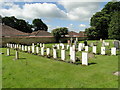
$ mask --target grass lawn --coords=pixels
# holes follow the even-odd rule
[[[15,61],[13,60],[15,56],[15,51],[13,50],[11,50],[11,56],[6,56],[6,48],[2,48],[2,52],[4,53],[2,56],[2,84],[3,88],[118,88],[118,76],[113,75],[113,72],[118,71],[118,56],[113,56],[105,55],[107,56],[98,55],[97,54],[95,58],[90,58],[88,63],[93,63],[88,66],[82,66],[81,64],[77,65],[63,62],[44,57],[30,54],[22,52],[18,53],[20,54],[20,59]],[[80,53],[77,53],[78,57]],[[50,45],[51,44],[47,45],[50,46]]]

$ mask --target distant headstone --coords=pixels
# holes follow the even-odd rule
[[[61,50],[61,60],[65,60],[65,50]]]
[[[25,45],[25,51],[29,50],[28,49],[27,45],[26,47]]]
[[[105,47],[101,47],[101,54],[104,55],[105,55]]]
[[[58,43],[57,45],[57,49],[60,49],[60,45]]]
[[[22,51],[24,51],[24,45],[22,45]]]
[[[85,46],[85,51],[89,52],[88,51],[88,46]]]
[[[68,55],[72,55],[72,49],[73,49],[71,45],[70,48],[70,54]]]
[[[71,59],[73,63],[76,62],[76,54],[75,50],[72,50]]]
[[[80,42],[78,46],[78,51],[82,51],[82,45],[81,47]]]
[[[97,53],[96,50],[96,46],[93,46],[93,53],[96,54]]]
[[[17,50],[15,52],[15,59],[14,60],[20,59],[19,58],[19,54]]]
[[[50,48],[47,48],[47,56],[50,56]]]
[[[111,49],[111,55],[116,55],[116,48],[114,47],[112,48]]]
[[[102,38],[100,38],[101,43],[102,42]]]
[[[115,46],[117,50],[118,49],[120,48],[120,41],[114,41],[114,48]]]
[[[36,53],[39,54],[39,47],[36,47]]]
[[[36,46],[32,45],[32,53],[35,53],[35,47]]]
[[[7,48],[7,56],[10,56],[10,48]]]
[[[57,57],[57,50],[53,48],[53,58],[56,59]]]
[[[28,46],[28,51],[30,54],[31,50],[31,46]]]
[[[41,55],[44,56],[44,47],[41,47]]]

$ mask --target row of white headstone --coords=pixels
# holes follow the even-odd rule
[[[32,49],[32,53],[35,53],[35,48],[36,48],[36,53],[39,54],[40,53],[39,50],[40,52],[40,47],[35,47],[35,45],[33,43],[32,46],[30,46],[18,45],[19,46],[17,47],[16,47],[17,45],[8,44],[7,43],[7,47],[14,48],[19,48],[18,49],[23,51],[30,52]],[[75,63],[76,61],[76,56],[75,45],[71,46],[70,47],[70,58],[71,62]],[[88,53],[86,52],[82,52],[82,65],[88,65]],[[59,45],[62,46],[61,51],[61,60],[65,61],[66,59],[66,50],[64,49],[64,45],[63,44]],[[59,58],[57,56],[57,49],[55,48],[53,48],[53,58],[55,59]],[[46,51],[47,56],[50,56],[50,48],[47,48]],[[42,47],[41,48],[41,55],[44,56],[44,48],[45,50],[44,46]]]
[[[45,44],[41,44],[40,42],[40,47],[35,47],[34,43],[32,43],[32,46],[27,46],[15,44],[7,44],[7,47],[14,48],[18,48],[18,49],[23,51],[30,52],[32,51],[33,55],[34,53],[39,54],[40,53],[40,49],[41,47],[41,55],[44,56]],[[65,45],[61,43],[61,44],[54,45],[53,47],[57,46],[56,47],[58,48],[53,48],[53,58],[56,59],[57,59],[57,49],[60,49],[60,45],[61,47],[61,60],[65,60],[66,58],[66,54]],[[88,65],[88,55],[87,50],[88,52],[88,46],[84,46],[84,44],[83,43],[79,43],[78,47],[78,51],[81,51],[84,47],[86,52],[82,52],[82,64],[84,65]],[[71,45],[73,46],[69,46],[68,48],[70,51],[69,56],[70,54],[70,59],[72,62],[76,62],[76,49],[75,45]],[[112,47],[114,48],[111,48],[111,55],[116,55],[116,48]],[[101,47],[101,54],[104,55],[105,55],[106,50],[105,47]],[[48,56],[50,56],[50,48],[48,48],[46,49],[47,55]],[[96,53],[96,46],[93,46],[93,53],[97,54]]]

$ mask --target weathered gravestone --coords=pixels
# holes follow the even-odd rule
[[[117,50],[118,49],[120,48],[120,41],[114,41],[114,48],[115,46]]]

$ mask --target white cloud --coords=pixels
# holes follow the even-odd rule
[[[68,18],[71,20],[87,21],[89,21],[89,19],[93,14],[94,13],[99,10],[99,3],[97,2],[69,2],[65,1],[67,2],[63,1],[59,1],[58,3],[62,5],[64,5],[62,6],[66,9]]]
[[[0,14],[3,16],[16,16],[18,18],[23,18],[29,20],[31,20],[35,18],[40,18],[44,17],[51,18],[64,18],[66,17],[66,13],[62,10],[59,9],[55,4],[49,3],[36,3],[32,4],[27,4],[23,5],[23,6],[22,8],[17,5],[13,4],[12,7],[10,4],[11,8],[7,9],[3,8],[0,10]]]
[[[79,27],[86,27],[86,25],[84,24],[80,24]]]

